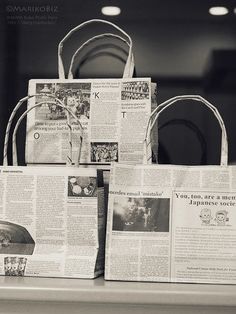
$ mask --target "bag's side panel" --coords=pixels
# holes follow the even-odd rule
[[[105,203],[104,188],[100,187],[99,189],[98,187],[98,216],[97,214],[98,220],[98,239],[99,247],[96,261],[95,270],[95,277],[101,274],[103,274],[104,270],[105,256],[105,236],[106,216]]]

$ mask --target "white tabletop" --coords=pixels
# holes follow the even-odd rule
[[[236,307],[236,285],[226,285],[182,284],[157,283],[135,282],[126,282],[104,281],[102,277],[92,280],[48,278],[16,277],[0,277],[0,302],[9,300],[20,301],[39,301],[97,303],[122,304],[165,305],[174,305],[219,306]]]

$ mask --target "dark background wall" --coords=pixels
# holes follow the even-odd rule
[[[158,104],[170,97],[183,94],[199,94],[211,101],[219,110],[225,122],[228,134],[229,144],[229,162],[236,162],[236,125],[235,120],[236,108],[236,15],[232,12],[236,5],[236,1],[222,1],[221,5],[225,5],[232,11],[225,17],[213,17],[208,14],[209,7],[217,3],[213,1],[182,0],[178,1],[172,0],[161,1],[157,0],[129,0],[113,1],[47,0],[6,0],[1,1],[0,22],[0,147],[2,152],[4,132],[9,115],[16,102],[27,94],[28,80],[32,78],[57,78],[57,44],[71,28],[90,18],[100,18],[107,19],[115,23],[125,30],[133,38],[136,69],[136,73],[138,77],[149,76],[158,84]],[[184,102],[163,113],[160,120],[160,161],[165,163],[194,164],[204,163],[215,164],[219,163],[220,131],[213,115],[198,103]],[[114,58],[114,53],[124,58],[125,54],[113,49],[112,53],[93,58],[81,65],[80,69],[76,75],[83,78],[108,77],[121,77],[124,65],[120,58]],[[102,32],[112,32],[112,28],[96,25],[91,25],[72,37],[67,44],[64,51],[64,58],[67,70],[69,61],[74,50],[88,38]],[[101,6],[108,3],[118,4],[122,11],[121,16],[110,18],[103,16],[100,12]],[[33,8],[39,6],[50,6],[50,13],[23,12],[29,7]],[[19,143],[22,163],[24,152],[24,124],[19,135]]]

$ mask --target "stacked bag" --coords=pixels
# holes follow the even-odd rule
[[[236,248],[233,243],[235,237],[236,205],[235,199],[236,195],[236,174],[234,166],[228,166],[228,146],[227,135],[224,123],[217,109],[203,97],[196,95],[185,95],[172,98],[159,105],[151,114],[147,128],[144,144],[143,164],[134,165],[113,163],[111,168],[107,225],[105,272],[105,279],[110,280],[171,282],[205,283],[236,284],[235,264]],[[162,112],[179,101],[186,101],[194,100],[205,105],[216,117],[222,132],[220,165],[198,166],[187,166],[151,164],[152,160],[148,148],[151,144],[152,138],[151,133]]]
[[[79,140],[80,144],[77,148],[77,157],[73,166],[69,152],[66,161],[66,166],[53,167],[39,166],[23,167],[18,165],[16,142],[16,133],[21,122],[28,113],[35,108],[45,105],[45,101],[40,102],[29,108],[20,116],[13,130],[12,141],[13,166],[8,167],[7,154],[10,131],[15,114],[24,102],[39,95],[30,95],[20,100],[12,113],[7,126],[4,147],[4,164],[1,168],[2,201],[1,234],[1,252],[4,264],[4,272],[9,275],[84,278],[93,278],[103,272],[105,215],[104,196],[104,184],[98,169],[92,168],[80,168],[79,164],[83,142],[83,128],[78,118],[61,100],[51,96],[51,100],[47,100],[47,105],[56,105],[70,114],[80,130]],[[67,130],[71,138],[72,126],[68,123]],[[24,260],[24,267],[23,271],[20,263],[22,256]],[[81,197],[77,196],[79,191]]]
[[[29,94],[41,94],[36,98],[32,98],[29,102],[29,107],[45,98],[48,94],[52,94],[64,102],[79,118],[84,130],[84,144],[82,148],[81,163],[86,165],[90,164],[108,166],[113,161],[137,163],[142,161],[142,144],[145,132],[145,127],[152,108],[156,109],[155,92],[156,84],[151,84],[151,78],[133,78],[134,66],[133,46],[131,37],[125,32],[113,23],[101,20],[91,20],[81,24],[70,31],[61,41],[58,46],[58,67],[59,79],[47,79],[29,80]],[[66,149],[67,140],[64,128],[66,117],[65,113],[55,106],[47,107],[43,106],[40,110],[34,109],[27,115],[26,164],[63,163]],[[86,47],[93,47],[94,42],[99,51],[99,41],[104,39],[124,42],[128,48],[128,54],[122,79],[74,79],[74,73],[77,66],[76,61]],[[126,38],[110,33],[105,33],[97,35],[84,42],[72,55],[67,80],[63,62],[63,47],[71,36],[91,24],[103,24],[111,26],[120,32]],[[76,125],[72,139],[72,147],[78,147]],[[138,131],[135,125],[140,124]],[[74,159],[72,150],[72,161]]]

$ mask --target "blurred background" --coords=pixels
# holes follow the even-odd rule
[[[173,96],[185,94],[198,94],[204,97],[217,107],[225,121],[229,144],[229,163],[236,162],[236,104],[236,0],[164,0],[86,0],[1,0],[0,7],[0,146],[2,156],[3,138],[7,121],[12,110],[19,99],[28,94],[28,80],[32,78],[58,78],[57,47],[59,42],[71,28],[89,19],[105,19],[115,23],[129,34],[133,39],[136,77],[151,77],[153,82],[157,82],[157,102],[159,103]],[[159,122],[160,155],[159,162],[163,163],[186,164],[218,164],[220,157],[220,129],[213,114],[198,103],[185,101],[163,112]],[[107,47],[107,40],[101,43],[104,48],[101,53],[96,53],[95,46],[88,47],[78,62],[75,78],[103,78],[122,77],[127,48],[124,44],[114,40],[114,47]],[[115,32],[108,26],[94,24],[87,27],[71,37],[64,48],[63,55],[67,72],[72,54],[84,41],[95,35],[105,32]],[[103,6],[115,6],[120,8],[120,14],[114,16],[101,14]],[[18,136],[21,164],[24,159],[24,124]],[[85,58],[90,48],[91,54]],[[222,7],[214,10],[213,7]]]

